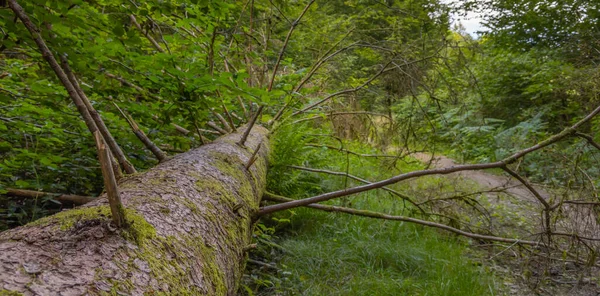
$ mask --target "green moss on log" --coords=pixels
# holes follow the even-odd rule
[[[0,290],[0,296],[22,296],[23,294],[19,292],[13,291],[4,290]]]
[[[231,155],[216,151],[211,151],[211,155],[213,159],[212,165],[216,167],[222,173],[233,178],[241,185],[238,194],[244,200],[244,204],[255,204],[247,199],[254,198],[254,191],[253,186],[259,186],[257,180],[253,179],[255,184],[251,184],[248,180],[248,175],[251,175],[245,170],[244,163],[238,159],[232,159]],[[214,182],[219,184],[210,188],[212,184],[205,184],[198,181],[197,186],[200,188],[212,190],[212,192],[229,192],[223,186],[222,182]],[[233,205],[234,206],[240,203],[240,200],[236,200]],[[257,209],[250,209],[255,210]]]
[[[86,221],[99,219],[103,219],[108,220],[111,215],[110,209],[108,205],[101,205],[103,206],[87,207],[77,208],[70,210],[61,212],[54,215],[39,219],[26,225],[31,226],[41,226],[53,224],[58,226],[62,230],[68,230],[73,227],[74,223],[81,221],[81,222]]]
[[[138,249],[134,251],[135,256],[130,257],[130,260],[121,266],[127,273],[132,272],[139,268],[135,262],[139,260],[137,264],[147,265],[150,274],[164,286],[165,291],[153,291],[151,295],[201,295],[205,292],[209,295],[224,295],[228,292],[225,283],[225,277],[216,261],[214,249],[206,244],[201,237],[190,236],[178,239],[174,237],[142,237]],[[113,288],[110,294],[125,294],[130,293],[134,286],[129,279],[124,281],[111,281]],[[206,284],[206,292],[189,280],[199,275],[203,277]],[[200,262],[198,266],[188,266],[194,262]]]

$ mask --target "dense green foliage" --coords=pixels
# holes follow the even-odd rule
[[[231,123],[238,127],[248,122],[261,106],[258,122],[273,131],[273,152],[268,182],[269,191],[294,198],[304,198],[360,184],[349,179],[291,169],[290,165],[352,174],[373,181],[424,168],[418,161],[406,155],[416,151],[447,154],[460,162],[482,163],[496,161],[536,143],[580,120],[599,104],[599,4],[594,1],[489,0],[479,1],[398,0],[266,1],[210,1],[35,0],[19,1],[56,59],[65,57],[87,95],[130,162],[141,172],[159,163],[133,133],[124,114],[130,115],[153,142],[170,156],[199,146],[219,135]],[[481,295],[501,290],[491,275],[464,258],[469,242],[415,226],[319,213],[306,208],[282,212],[257,225],[256,236],[259,246],[252,258],[273,261],[276,271],[249,270],[245,283],[248,293],[368,294],[465,295]],[[8,188],[97,196],[104,190],[93,137],[70,97],[27,30],[11,8],[0,7],[0,230],[18,226],[70,206],[47,197],[32,199],[6,195]],[[512,168],[532,181],[549,185],[565,199],[575,196],[589,197],[588,202],[597,202],[600,173],[597,163],[600,152],[581,138],[573,137],[523,158]],[[483,195],[446,207],[430,208],[428,214],[383,192],[373,191],[329,203],[419,218],[473,231],[493,232],[492,222],[510,220],[515,213],[487,219],[481,208],[492,203]],[[466,181],[452,184],[441,178],[429,177],[393,187],[423,199],[475,188]],[[480,12],[487,30],[476,38],[451,25],[452,13],[462,14],[471,11]],[[598,140],[599,119],[594,119],[577,130]],[[371,155],[390,153],[398,157],[375,158]]]
[[[184,2],[143,2],[104,1],[96,2],[30,1],[22,4],[33,21],[41,30],[44,39],[55,55],[66,55],[84,90],[135,167],[142,170],[157,163],[131,132],[116,106],[126,110],[158,145],[169,151],[185,151],[200,143],[191,136],[179,135],[169,123],[175,123],[194,131],[196,123],[202,128],[211,114],[211,109],[221,110],[225,106],[243,116],[237,100],[242,97],[246,102],[262,103],[281,93],[268,94],[259,88],[249,88],[245,81],[248,76],[239,58],[228,60],[230,68],[241,69],[233,73],[224,69],[224,58],[215,53],[240,50],[229,45],[240,10],[235,4],[218,1],[213,3],[188,5]],[[25,27],[15,19],[11,10],[4,8],[0,10],[0,26],[3,30],[0,90],[0,130],[4,131],[0,142],[2,157],[0,164],[0,186],[23,188],[53,192],[95,195],[101,191],[102,180],[99,176],[94,142],[72,104],[64,88],[44,61]],[[0,225],[28,222],[38,217],[35,213],[38,209],[29,202],[0,201],[4,204],[1,214],[5,217]],[[136,16],[143,32],[138,31],[128,16]],[[160,49],[154,48],[144,34],[158,41]],[[108,75],[124,78],[127,83],[122,83]],[[128,87],[129,83],[141,88]]]
[[[222,113],[224,107],[241,119],[246,115],[240,104],[250,111],[263,104],[267,106],[263,120],[267,121],[287,102],[294,109],[309,101],[312,94],[321,94],[360,86],[381,69],[381,64],[395,56],[397,61],[410,61],[432,53],[437,45],[430,40],[443,36],[448,24],[442,6],[435,1],[401,1],[384,3],[357,1],[329,1],[313,5],[290,40],[272,91],[266,90],[271,75],[269,71],[276,62],[291,21],[304,7],[306,3],[287,3],[219,1],[200,2],[176,1],[123,2],[118,0],[93,2],[29,1],[21,3],[55,57],[65,55],[86,93],[129,159],[139,169],[145,169],[157,163],[131,132],[117,106],[132,116],[153,141],[168,152],[184,151],[200,144],[197,136],[178,134],[169,123],[175,123],[193,132],[199,127],[205,130],[207,121],[218,122],[215,113]],[[0,129],[5,132],[1,139],[0,186],[95,196],[102,190],[93,141],[65,90],[41,55],[27,30],[8,7],[0,11],[0,25],[3,33],[0,90]],[[4,221],[13,226],[39,217],[29,201],[2,200]],[[347,46],[340,54],[327,61],[301,89],[296,88],[318,59]],[[348,109],[365,107],[368,111],[385,100],[383,95],[368,96]],[[386,78],[389,89],[403,88]],[[417,63],[427,69],[427,58]],[[236,125],[241,122],[233,116]]]

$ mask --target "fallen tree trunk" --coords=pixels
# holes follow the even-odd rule
[[[178,155],[147,172],[126,177],[121,181],[119,188],[130,227],[124,230],[117,230],[110,223],[110,211],[104,196],[81,207],[38,220],[25,226],[0,233],[0,296],[13,291],[28,295],[142,295],[146,294],[175,295],[234,295],[245,264],[244,248],[251,243],[252,217],[258,210],[259,202],[265,187],[268,149],[265,128],[254,126],[246,147],[257,147],[262,140],[264,144],[253,165],[246,171],[245,166],[253,153],[253,148],[242,148],[236,144],[244,130],[221,138],[200,148]]]

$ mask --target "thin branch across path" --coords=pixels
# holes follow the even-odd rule
[[[482,170],[496,168],[504,168],[509,164],[530,153],[541,149],[564,139],[574,134],[581,125],[589,121],[600,112],[600,105],[592,112],[572,126],[565,129],[561,132],[535,145],[520,151],[500,161],[482,164],[460,165],[447,168],[432,169],[415,171],[395,176],[391,178],[369,184],[327,193],[308,198],[286,202],[261,208],[258,213],[259,216],[264,215],[297,207],[304,206],[346,196],[379,188],[402,181],[418,177],[429,175],[442,175],[456,172],[474,170]]]
[[[496,236],[484,235],[468,232],[443,224],[402,216],[396,216],[372,211],[355,209],[337,206],[317,204],[310,204],[305,206],[329,212],[336,212],[378,219],[399,221],[408,222],[444,230],[463,236],[475,239],[489,241],[494,241],[506,243],[529,245],[539,245],[539,242],[518,239],[498,237]],[[294,200],[292,199],[270,193],[266,192],[263,196],[263,199],[278,202],[290,202]]]

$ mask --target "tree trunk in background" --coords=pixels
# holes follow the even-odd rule
[[[127,231],[115,230],[110,224],[110,211],[105,197],[81,207],[38,220],[25,226],[0,233],[0,294],[15,291],[27,295],[96,295],[100,294],[131,295],[234,295],[245,266],[245,247],[251,243],[252,214],[257,211],[266,180],[268,146],[267,131],[255,125],[247,141],[246,149],[236,144],[244,130],[223,137],[197,149],[178,155],[146,172],[124,178],[120,183],[119,188],[131,227]],[[260,141],[265,141],[257,159],[248,171],[244,167]]]

